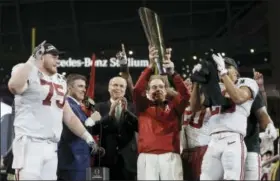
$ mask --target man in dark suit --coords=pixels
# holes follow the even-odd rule
[[[100,163],[96,163],[103,167],[106,167],[110,169],[110,180],[135,180],[137,172],[137,154],[136,133],[138,130],[138,122],[136,116],[129,110],[132,110],[132,106],[127,106],[127,102],[124,97],[127,85],[125,79],[119,77],[115,77],[110,80],[108,90],[110,94],[110,100],[96,104],[96,110],[100,112],[103,122],[99,126],[95,125],[96,130],[93,132],[97,132],[99,127],[101,131],[100,134],[101,145],[106,151],[105,155],[101,158]]]
[[[58,165],[57,174],[58,180],[72,181],[75,180],[86,180],[86,170],[90,165],[90,149],[87,143],[83,140],[75,135],[70,131],[68,127],[63,124],[63,129],[60,141],[58,147]],[[84,76],[77,74],[73,74],[68,76],[67,81],[68,91],[68,95],[66,100],[69,104],[73,111],[80,120],[84,123],[91,119],[101,119],[100,115],[95,118],[92,116],[88,118],[82,109],[81,104],[84,99],[85,94],[86,90],[86,79]]]

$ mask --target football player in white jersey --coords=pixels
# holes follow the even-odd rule
[[[255,99],[252,105],[251,110],[250,116],[248,117],[247,128],[247,134],[244,140],[247,148],[246,166],[245,175],[245,180],[261,180],[261,161],[260,150],[259,131],[261,127],[265,131],[266,137],[270,139],[272,143],[277,137],[277,131],[275,127],[273,122],[267,112],[266,107],[266,95],[263,83],[264,82],[262,74],[254,71],[254,78],[258,85],[260,90]]]
[[[14,158],[13,163],[13,167],[16,171],[16,180],[56,180],[57,158],[57,144],[60,138],[62,130],[62,119],[69,128],[74,133],[82,138],[95,150],[99,148],[95,143],[92,137],[72,111],[65,99],[66,89],[67,91],[66,83],[63,77],[57,73],[57,65],[58,57],[60,52],[52,45],[43,41],[34,51],[27,62],[14,66],[11,77],[8,83],[9,90],[15,95],[15,119],[14,123],[15,137],[13,144],[13,152]]]
[[[247,121],[253,101],[258,93],[259,88],[255,80],[248,78],[238,78],[239,72],[238,74],[237,65],[233,59],[229,58],[223,58],[220,54],[216,55],[214,53],[212,57],[216,64],[218,69],[221,81],[224,85],[226,92],[226,94],[232,102],[232,106],[230,109],[226,109],[220,106],[212,107],[211,112],[212,115],[209,120],[211,139],[203,159],[200,180],[243,180],[244,176],[246,153],[246,147],[244,142],[244,138],[246,134]],[[197,108],[197,104],[201,103],[198,98],[198,101],[191,101],[192,108]],[[196,66],[194,69],[200,70]]]
[[[207,149],[207,146],[210,140],[208,125],[208,120],[211,114],[208,108],[202,110],[195,113],[192,112],[189,105],[185,110],[183,117],[183,121],[181,133],[181,139],[180,139],[182,150],[182,154],[184,174],[184,180],[199,180],[200,175],[201,171],[201,165],[203,156]],[[192,83],[190,79],[187,79],[185,82],[189,91],[192,92]]]

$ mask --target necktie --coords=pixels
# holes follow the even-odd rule
[[[122,111],[122,107],[120,103],[116,106],[115,111],[115,117],[117,121],[119,121],[121,116]]]

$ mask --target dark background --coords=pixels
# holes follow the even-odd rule
[[[277,79],[272,78],[273,65],[271,61],[271,52],[269,30],[269,1],[255,1],[229,0],[207,1],[198,0],[188,1],[111,1],[105,0],[101,1],[63,0],[0,0],[0,79],[2,83],[0,93],[5,100],[10,98],[6,85],[13,65],[27,60],[31,52],[31,28],[36,26],[36,44],[46,40],[67,53],[62,59],[70,57],[77,58],[90,57],[94,51],[99,59],[113,57],[120,48],[120,44],[124,42],[126,49],[134,52],[133,57],[137,59],[148,59],[148,46],[138,13],[138,8],[145,5],[158,13],[161,19],[165,45],[173,48],[173,58],[177,71],[184,76],[188,76],[187,65],[191,68],[199,60],[194,60],[192,56],[202,57],[206,51],[212,48],[220,52],[225,52],[227,56],[233,57],[238,62],[242,76],[252,77],[252,67],[264,74],[266,86],[274,92]],[[97,68],[96,77],[96,100],[99,101],[108,99],[107,88],[108,80],[119,72],[119,68]],[[60,68],[59,73],[64,72],[68,74],[74,72],[89,76],[90,68]],[[135,82],[143,68],[130,68],[133,78]],[[255,49],[254,53],[250,53],[250,49]]]

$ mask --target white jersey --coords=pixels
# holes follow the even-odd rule
[[[208,145],[208,144],[210,140],[209,124],[208,119],[210,118],[211,114],[210,110],[208,108],[205,110],[199,111],[195,113],[191,113],[190,107],[186,107],[183,117],[183,122],[181,136],[181,145],[183,149],[188,148],[193,148]]]
[[[258,86],[255,80],[248,78],[239,78],[236,84],[236,87],[240,88],[241,87],[247,87],[251,90],[253,98],[239,105],[234,105],[234,106],[223,113],[221,113],[221,107],[219,106],[212,107],[211,110],[212,115],[210,118],[209,122],[210,124],[211,134],[214,133],[224,131],[229,131],[239,133],[243,135],[244,137],[246,136],[247,120],[247,119],[250,114],[251,107],[254,100],[259,90]]]
[[[14,120],[15,134],[16,136],[20,136],[24,135],[37,138],[46,139],[51,139],[55,141],[59,141],[61,135],[62,129],[63,106],[65,102],[66,86],[66,82],[61,74],[57,74],[50,76],[44,75],[35,65],[29,75],[26,89],[23,93],[19,95],[15,95],[15,122]],[[13,68],[13,71],[19,66],[23,64],[19,64]]]

